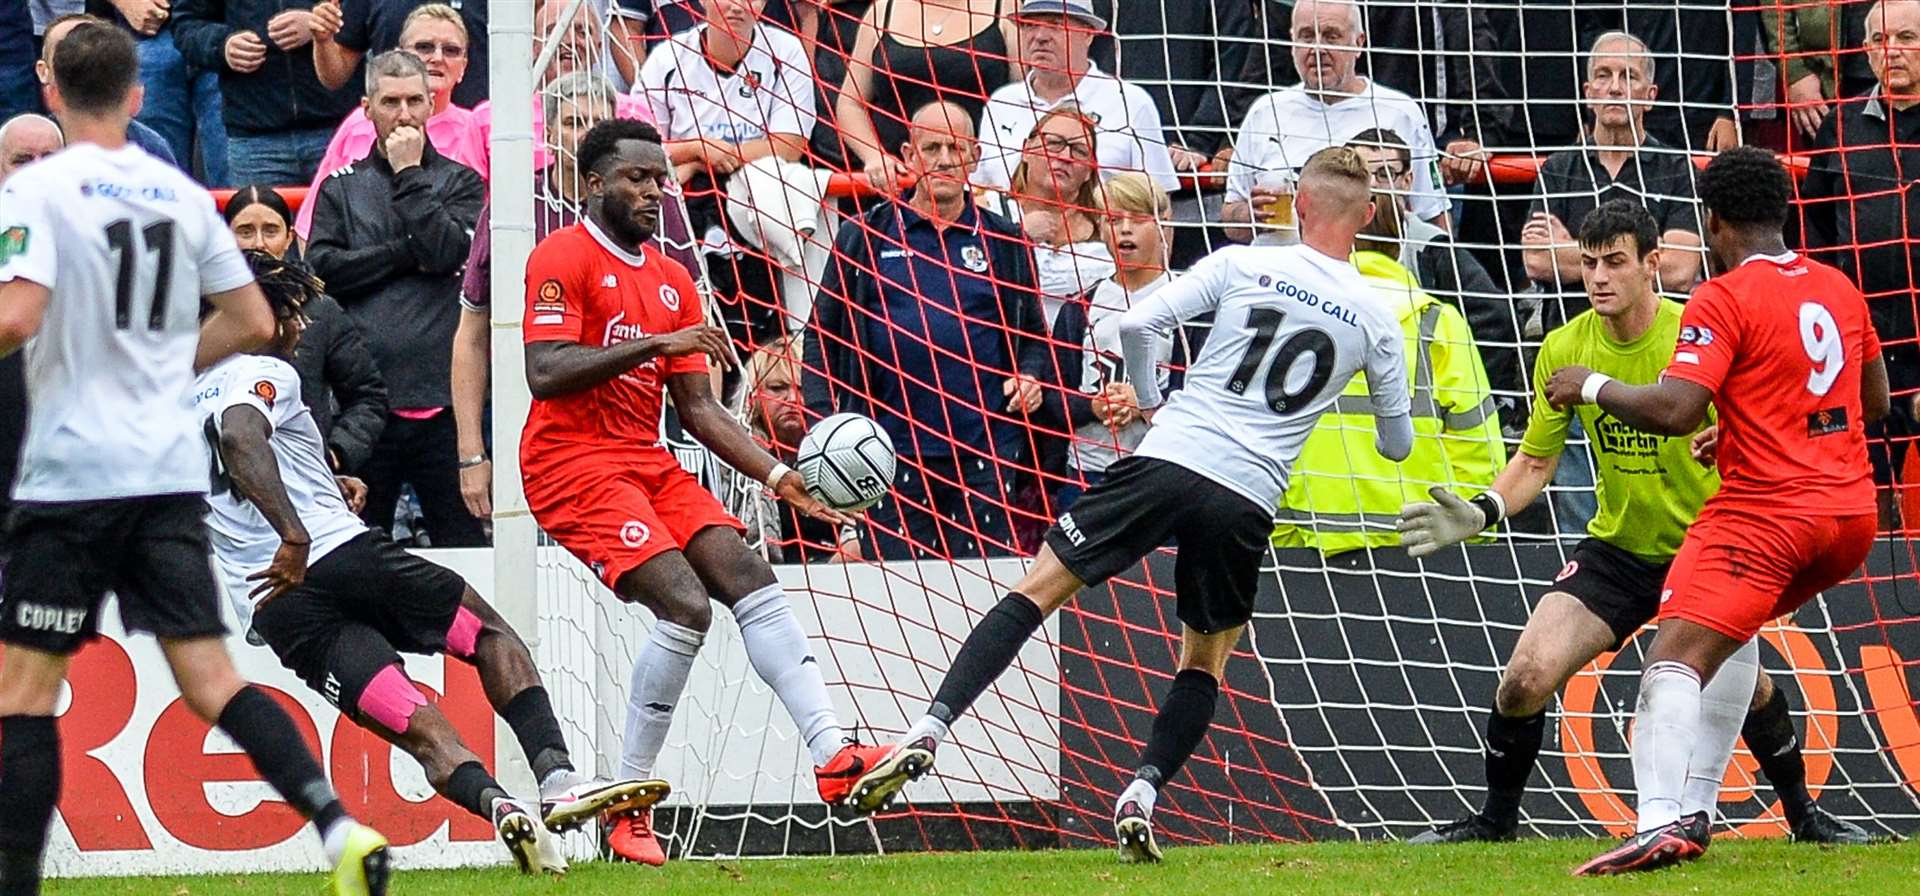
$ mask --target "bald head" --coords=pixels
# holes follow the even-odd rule
[[[927,190],[936,201],[949,201],[965,195],[967,176],[977,159],[977,149],[972,118],[965,109],[951,102],[937,101],[923,106],[914,113],[909,122],[908,141],[901,149],[901,157],[908,172],[919,181],[918,190]]]
[[[972,135],[976,130],[971,116],[966,109],[951,101],[934,101],[921,106],[909,119],[909,140],[917,142],[924,133],[944,135],[963,134]]]
[[[13,117],[0,126],[0,183],[4,183],[18,169],[58,151],[64,144],[62,133],[53,121],[43,116],[29,113]]]

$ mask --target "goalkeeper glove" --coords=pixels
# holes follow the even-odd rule
[[[1502,518],[1505,513],[1504,501],[1498,494],[1490,490],[1468,501],[1439,486],[1429,488],[1429,493],[1438,503],[1415,502],[1404,505],[1398,524],[1402,545],[1413,558],[1426,557],[1442,549],[1462,542],[1476,535]]]

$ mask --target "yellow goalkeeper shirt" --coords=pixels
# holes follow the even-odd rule
[[[1598,511],[1588,528],[1589,535],[1653,562],[1668,563],[1678,551],[1686,530],[1721,483],[1717,472],[1691,459],[1688,437],[1663,437],[1636,431],[1591,403],[1575,408],[1593,450],[1597,475]],[[1588,310],[1545,337],[1534,370],[1535,393],[1532,414],[1519,450],[1535,457],[1555,457],[1565,446],[1570,411],[1553,409],[1546,400],[1544,386],[1554,370],[1571,365],[1587,366],[1627,384],[1640,385],[1656,382],[1670,359],[1679,336],[1683,305],[1663,298],[1652,326],[1634,342],[1622,344],[1612,337],[1598,313]]]

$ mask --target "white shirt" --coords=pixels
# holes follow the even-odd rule
[[[1134,301],[1142,300],[1171,281],[1171,276],[1164,273],[1132,293],[1111,278],[1097,284],[1089,300],[1087,327],[1083,340],[1080,391],[1087,396],[1097,396],[1110,382],[1127,380],[1120,337],[1120,322]],[[1137,420],[1116,431],[1097,420],[1076,429],[1070,448],[1074,468],[1084,473],[1101,473],[1122,456],[1134,452],[1149,429],[1145,421]],[[1157,385],[1163,392],[1167,383],[1173,345],[1171,337],[1157,335],[1154,357],[1158,372]]]
[[[214,465],[220,473],[207,500],[212,512],[209,519],[216,564],[242,627],[250,623],[253,606],[249,593],[257,584],[245,578],[268,567],[281,543],[279,535],[256,506],[231,488],[219,459],[216,439],[228,409],[249,406],[265,416],[272,430],[269,442],[290,500],[312,540],[307,562],[314,564],[368,528],[347,507],[325,458],[324,441],[300,393],[300,380],[294,368],[284,360],[260,355],[237,355],[203,372],[194,384],[194,409],[208,438],[215,446]]]
[[[980,160],[973,179],[977,185],[1005,190],[1010,186],[1012,171],[1018,166],[1025,140],[1041,116],[1065,101],[1074,101],[1096,122],[1096,159],[1103,179],[1125,171],[1145,172],[1169,192],[1179,188],[1157,107],[1145,90],[1091,66],[1070,93],[1053,102],[1039,98],[1032,89],[1030,78],[1002,86],[990,95],[979,125]]]
[[[1159,391],[1140,374],[1152,351],[1142,340],[1165,335],[1176,323],[1213,311],[1214,326],[1183,384],[1160,411],[1135,453],[1184,466],[1274,512],[1286,491],[1291,467],[1322,413],[1329,409],[1357,372],[1366,372],[1375,416],[1388,419],[1411,413],[1401,325],[1347,260],[1330,258],[1306,246],[1231,246],[1206,257],[1182,277],[1134,304],[1120,325],[1128,367],[1144,407],[1154,407]]]
[[[665,139],[673,141],[702,137],[740,143],[761,139],[771,134],[791,134],[805,137],[813,130],[817,116],[811,61],[801,41],[794,34],[769,24],[756,25],[750,47],[741,62],[726,75],[716,71],[701,48],[707,25],[703,24],[675,35],[653,49],[642,66],[635,91],[646,100]]]
[[[1246,201],[1261,174],[1281,171],[1295,176],[1311,154],[1328,147],[1342,145],[1362,131],[1376,128],[1392,130],[1407,141],[1414,178],[1409,206],[1421,220],[1430,220],[1447,211],[1450,204],[1438,172],[1438,156],[1427,118],[1419,104],[1402,92],[1368,79],[1364,90],[1331,103],[1323,103],[1298,85],[1264,95],[1250,107],[1236,136],[1226,189],[1226,201]],[[1270,232],[1261,232],[1261,243],[1277,238]]]
[[[15,495],[18,500],[66,502],[171,494],[204,494],[209,486],[207,450],[191,405],[201,297],[242,287],[254,280],[211,196],[177,169],[129,144],[115,151],[81,143],[16,172],[0,191],[0,283],[26,279],[48,288],[52,293],[40,328],[24,349],[30,412]]]
[[[1116,272],[1111,250],[1104,240],[1097,236],[1090,240],[1057,246],[1041,243],[1033,243],[1036,284],[1041,295],[1045,323],[1050,333],[1065,301],[1081,295]],[[977,194],[977,204],[1018,223],[1023,220],[1022,207],[1007,194],[984,192]]]

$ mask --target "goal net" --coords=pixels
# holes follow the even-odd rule
[[[494,0],[496,597],[537,640],[538,660],[577,753],[616,771],[632,664],[652,621],[531,525],[511,458],[528,401],[519,363],[520,271],[538,230],[576,217],[588,191],[571,158],[582,126],[611,113],[655,120],[675,166],[659,246],[701,275],[710,319],[728,323],[746,366],[717,383],[754,434],[792,459],[790,408],[825,393],[837,410],[914,409],[892,508],[868,513],[853,562],[833,562],[838,534],[806,528],[666,422],[666,443],[747,523],[749,543],[773,557],[850,732],[888,742],[921,713],[970,627],[1018,580],[1042,530],[1125,433],[1054,408],[1101,395],[1116,366],[1095,325],[1062,330],[1059,315],[1098,319],[1118,240],[1102,237],[1116,197],[1103,178],[1137,168],[1173,190],[1161,231],[1175,275],[1256,223],[1258,240],[1286,242],[1285,218],[1235,209],[1251,189],[1281,189],[1304,152],[1386,130],[1402,144],[1370,157],[1402,212],[1371,273],[1402,282],[1380,301],[1413,302],[1408,345],[1425,454],[1396,470],[1365,459],[1371,424],[1330,414],[1283,508],[1249,633],[1228,668],[1212,733],[1160,801],[1160,829],[1174,843],[1403,837],[1476,808],[1483,793],[1481,740],[1498,676],[1533,605],[1561,570],[1595,509],[1593,455],[1620,432],[1574,433],[1549,493],[1495,536],[1417,563],[1395,546],[1394,512],[1433,484],[1476,493],[1515,450],[1534,397],[1533,360],[1543,335],[1586,307],[1570,235],[1597,199],[1634,198],[1654,211],[1673,265],[1662,286],[1680,300],[1704,272],[1692,179],[1706,150],[1745,141],[1791,153],[1796,173],[1821,166],[1824,128],[1868,103],[1863,4],[1671,0],[1618,3],[1372,0],[1355,7],[1271,2],[1051,3],[1052,15],[1015,16],[1017,0],[785,2],[573,0],[535,2],[527,35],[524,2]],[[1178,658],[1172,551],[1164,550],[1060,612],[954,733],[937,766],[892,813],[854,822],[818,803],[806,750],[719,608],[657,771],[676,788],[655,821],[676,857],[1101,845]],[[1909,669],[1920,657],[1914,552],[1896,525],[1861,574],[1764,633],[1763,665],[1788,697],[1807,757],[1808,783],[1825,808],[1880,832],[1920,828],[1920,729]],[[1626,749],[1645,634],[1578,674],[1550,705],[1547,741],[1522,817],[1533,833],[1594,835],[1631,829],[1632,777]],[[971,144],[975,126],[907,128],[923,101],[948,98],[983,126],[974,202],[1003,214],[1035,270],[989,269],[917,209],[911,219],[873,183],[904,183]],[[1744,837],[1783,834],[1781,809],[1742,747],[1721,797],[1722,822]],[[1310,75],[1340,84],[1346,57],[1368,90],[1336,104],[1278,92]],[[1869,289],[1877,314],[1907,321],[1888,346],[1912,353],[1911,288]],[[1169,386],[1208,335],[1204,320],[1184,328],[1169,351]],[[1868,225],[1818,247],[1866,266]],[[1029,411],[1000,382],[1033,373],[1042,399]],[[1836,202],[1858,203],[1898,186],[1843,182]],[[759,21],[744,57],[733,44],[739,13]],[[1906,437],[1877,441],[1900,481]],[[1078,116],[1047,115],[1066,89],[1078,97]],[[817,310],[831,303],[852,323],[824,328]],[[1038,331],[1022,330],[1018,302],[1037,304]],[[1892,263],[1912,271],[1902,233]]]

